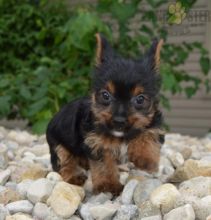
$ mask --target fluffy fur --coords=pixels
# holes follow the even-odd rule
[[[115,52],[104,37],[97,33],[97,44],[96,65],[93,75],[93,82],[91,95],[88,97],[84,97],[71,102],[62,108],[54,117],[50,122],[47,129],[47,140],[50,147],[51,159],[53,169],[61,174],[66,182],[82,185],[86,179],[86,175],[83,169],[91,169],[94,192],[108,191],[118,195],[122,191],[122,186],[119,181],[119,174],[117,166],[121,152],[121,144],[128,145],[128,158],[132,162],[140,169],[144,169],[150,172],[157,170],[159,159],[160,146],[164,139],[163,133],[160,128],[162,123],[162,115],[158,107],[159,102],[160,76],[158,72],[160,52],[162,41],[154,41],[151,47],[143,57],[135,60],[122,58]]]

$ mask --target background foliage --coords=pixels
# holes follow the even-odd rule
[[[53,115],[63,104],[74,98],[87,94],[90,84],[90,74],[93,63],[95,44],[94,34],[97,32],[102,32],[112,41],[115,48],[126,56],[141,56],[140,48],[147,48],[150,44],[153,37],[161,37],[166,40],[168,35],[164,25],[160,23],[156,15],[156,9],[168,1],[162,0],[148,0],[149,10],[140,12],[139,5],[143,2],[140,0],[126,1],[112,0],[98,0],[96,5],[83,4],[68,8],[59,1],[50,1],[44,0],[40,1],[18,0],[0,0],[0,58],[1,62],[0,69],[0,116],[10,118],[27,118],[34,132],[40,133],[45,131],[46,126],[49,120]],[[162,53],[162,60],[161,71],[163,78],[163,91],[169,91],[175,94],[184,91],[189,98],[196,93],[201,84],[205,84],[208,92],[210,88],[210,83],[206,77],[210,69],[210,61],[208,57],[208,53],[200,43],[195,42],[191,44],[184,43],[178,46],[165,43]],[[199,50],[201,56],[199,60],[204,77],[194,77],[184,71],[178,71],[177,67],[185,62],[190,54],[194,50]],[[142,16],[142,21],[149,21],[150,25],[140,24],[139,30],[131,31],[130,26],[131,20],[138,12]],[[111,20],[117,24],[118,30],[118,35],[113,38]],[[180,1],[187,10],[191,8],[195,1]],[[168,108],[168,100],[162,95],[162,104]],[[186,86],[182,85],[184,81],[189,82]],[[106,16],[111,19],[105,19]]]

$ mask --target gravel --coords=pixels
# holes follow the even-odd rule
[[[165,142],[161,149],[161,157],[158,172],[152,174],[136,169],[133,164],[127,162],[119,167],[120,171],[120,181],[124,186],[122,193],[118,197],[114,197],[111,193],[101,193],[97,195],[92,195],[92,185],[90,172],[87,173],[88,179],[83,188],[63,182],[62,177],[51,169],[49,149],[45,139],[45,135],[40,136],[32,135],[26,131],[14,130],[8,130],[0,126],[0,220],[19,220],[23,219],[28,220],[33,219],[38,220],[78,220],[82,219],[87,220],[133,220],[175,220],[191,220],[198,219],[200,220],[211,219],[211,139],[209,135],[200,139],[195,137],[185,136],[178,134],[167,134]]]

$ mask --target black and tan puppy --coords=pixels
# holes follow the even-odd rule
[[[162,122],[162,115],[158,108],[160,84],[160,77],[158,71],[159,67],[160,51],[162,45],[162,41],[154,41],[151,47],[143,57],[135,60],[123,58],[116,54],[105,38],[98,34],[96,34],[97,44],[96,65],[93,76],[93,83],[91,97],[84,97],[71,102],[62,108],[54,117],[48,125],[47,134],[47,138],[50,148],[52,165],[54,170],[60,173],[65,181],[74,184],[82,185],[86,178],[82,168],[91,170],[94,192],[108,191],[118,195],[122,191],[122,186],[119,181],[118,165],[121,152],[121,147],[123,144],[128,146],[127,151],[128,159],[135,164],[136,167],[152,172],[158,169],[160,146],[164,139],[164,137],[160,129]]]

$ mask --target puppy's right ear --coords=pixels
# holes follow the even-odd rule
[[[109,58],[110,60],[114,53],[114,52],[112,48],[106,38],[99,33],[96,33],[95,35],[97,43],[96,52],[96,59],[95,57],[96,62],[96,66],[99,66],[105,62],[109,61]]]

